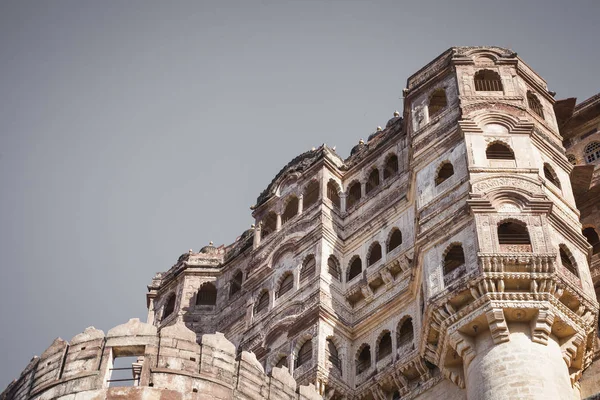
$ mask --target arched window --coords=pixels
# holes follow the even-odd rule
[[[326,359],[336,368],[341,372],[341,364],[337,349],[335,345],[332,340],[328,338],[326,341]]]
[[[307,340],[301,347],[298,352],[298,356],[296,360],[296,368],[308,362],[312,359],[312,344],[311,340]]]
[[[454,174],[454,170],[452,164],[449,162],[444,162],[439,169],[435,180],[435,184],[436,186],[440,184],[446,180]]]
[[[277,218],[277,214],[275,212],[271,211],[263,218],[261,228],[261,234],[262,238],[264,238],[276,231]]]
[[[202,285],[199,290],[196,297],[196,305],[211,305],[211,306],[216,304],[217,296],[217,290],[213,283],[207,282]]]
[[[530,91],[528,91],[527,94],[527,99],[529,107],[532,111],[543,119],[544,118],[543,107],[540,101],[536,95]]]
[[[389,238],[387,247],[387,251],[388,253],[400,246],[402,243],[402,234],[400,230],[396,228],[392,229],[392,233]]]
[[[397,334],[397,345],[398,349],[413,343],[414,335],[413,325],[412,322],[412,318],[409,318],[400,323],[402,324],[398,327]]]
[[[588,227],[584,229],[583,229],[582,233],[586,238],[588,242],[593,248],[593,254],[596,254],[600,252],[600,238],[598,234],[594,228],[592,227]]]
[[[298,198],[295,196],[291,196],[291,197],[287,202],[284,212],[282,215],[282,223],[284,224],[298,214],[298,210],[299,202]]]
[[[360,257],[356,256],[352,261],[349,268],[348,276],[347,281],[349,281],[361,274],[362,270],[362,263]]]
[[[269,295],[268,291],[263,291],[261,295],[259,297],[256,303],[255,308],[254,314],[256,315],[268,309],[269,303]]]
[[[573,274],[578,277],[579,277],[578,272],[572,257],[569,251],[564,245],[560,245],[559,248],[559,253],[562,265]]]
[[[340,281],[341,281],[341,273],[338,261],[337,260],[333,255],[330,255],[328,259],[328,272],[335,280]]]
[[[241,271],[238,271],[230,282],[230,296],[231,296],[237,293],[241,290],[242,286],[243,279],[243,275]]]
[[[372,243],[367,260],[368,267],[374,264],[382,258],[382,252],[381,245],[377,242],[376,241],[373,245]]]
[[[281,282],[278,291],[277,290],[276,297],[278,298],[282,296],[293,288],[293,274],[291,273],[287,273],[283,280]]]
[[[558,188],[561,189],[560,181],[559,180],[555,172],[549,164],[545,163],[544,164],[543,170],[545,178]]]
[[[303,194],[303,209],[307,209],[317,202],[319,197],[319,181],[311,181],[306,187]]]
[[[163,314],[163,319],[167,318],[169,316],[173,313],[175,308],[176,298],[175,294],[171,294],[168,298],[167,302],[166,302]]]
[[[503,91],[503,87],[502,82],[500,76],[497,72],[489,70],[484,69],[476,72],[474,77],[475,89],[477,91]]]
[[[287,369],[288,365],[288,357],[286,356],[282,356],[277,362],[275,366],[279,368],[286,367]]]
[[[446,275],[452,272],[461,266],[465,264],[465,258],[463,249],[460,244],[452,244],[446,252],[444,259],[443,271],[444,275]]]
[[[340,189],[339,191],[339,186],[333,181],[329,181],[327,185],[327,196],[330,201],[331,201],[334,207],[335,208],[339,209],[341,204],[339,195]]]
[[[393,176],[397,173],[399,169],[398,162],[398,157],[395,155],[393,155],[388,157],[385,165],[384,174],[384,179],[387,179]]]
[[[366,345],[364,345],[364,346],[358,355],[356,362],[356,374],[359,374],[367,370],[371,367],[371,359],[370,346]]]
[[[600,142],[592,142],[585,147],[584,151],[584,155],[587,163],[591,163],[600,159]]]
[[[300,274],[300,281],[303,282],[310,279],[311,278],[315,275],[316,269],[316,262],[315,257],[311,255],[304,262],[301,269]]]
[[[429,117],[432,118],[441,112],[447,105],[447,100],[445,90],[441,88],[434,90],[429,99],[428,112],[429,110]]]
[[[531,244],[529,234],[526,226],[512,222],[506,222],[499,225],[497,230],[499,243],[500,245],[501,251],[522,251],[531,252]]]
[[[379,171],[378,169],[374,169],[370,174],[367,181],[366,186],[366,190],[365,190],[367,194],[371,192],[373,190],[378,186],[380,182],[379,177]]]
[[[350,208],[359,202],[359,201],[361,197],[361,186],[360,182],[353,182],[348,188],[347,207]]]
[[[515,160],[514,154],[510,148],[510,147],[505,144],[499,142],[495,142],[488,146],[486,150],[486,155],[487,159],[494,160]]]
[[[572,154],[567,154],[567,160],[573,165],[577,165],[577,161],[575,156]]]
[[[380,339],[377,351],[376,357],[377,361],[381,360],[392,353],[392,343],[391,336],[389,332],[386,332]]]

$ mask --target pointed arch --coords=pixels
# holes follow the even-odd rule
[[[325,352],[326,360],[332,365],[341,373],[342,370],[341,365],[341,360],[338,352],[338,348],[331,337],[327,337],[326,342]]]
[[[398,173],[399,169],[398,158],[396,154],[390,154],[392,155],[388,155],[385,163],[384,174],[384,179],[387,179],[393,176]]]
[[[543,107],[539,99],[532,91],[528,90],[527,93],[527,100],[529,108],[536,114],[544,120],[544,116]]]
[[[499,223],[497,229],[498,241],[501,251],[531,252],[532,250],[530,238],[526,224],[517,220],[507,219],[509,220],[504,220]]]
[[[362,262],[360,258],[360,256],[356,255],[354,256],[353,256],[348,265],[347,282],[351,281],[354,278],[362,273]]]
[[[367,370],[371,367],[371,350],[368,344],[363,343],[359,348],[357,352],[355,361],[356,365],[356,373],[357,375]]]
[[[310,279],[315,276],[316,268],[316,260],[314,255],[310,255],[305,258],[305,259],[302,265],[300,273],[300,282],[303,282]]]
[[[449,178],[454,174],[454,169],[452,163],[449,161],[443,161],[438,167],[435,180],[435,185],[437,186],[448,179]]]
[[[341,273],[339,265],[339,263],[336,257],[332,255],[331,254],[328,258],[328,272],[335,280],[340,281],[341,281]]]
[[[447,275],[460,267],[465,264],[465,258],[463,248],[461,243],[453,243],[448,247],[444,253],[443,262],[443,274]]]
[[[229,291],[229,295],[230,297],[242,290],[243,279],[243,275],[242,271],[237,271],[234,275],[232,279],[230,281]]]
[[[267,213],[267,214],[261,221],[261,234],[262,238],[265,238],[272,233],[276,231],[277,218],[277,214],[273,211],[271,211]]]
[[[562,266],[564,267],[575,276],[579,277],[577,265],[575,260],[570,250],[563,244],[559,244],[559,254],[561,261]]]
[[[496,91],[501,92],[503,91],[503,87],[500,75],[496,72],[491,70],[483,69],[476,72],[474,76],[475,91]]]
[[[368,252],[367,261],[367,265],[370,266],[381,260],[382,256],[382,251],[381,246],[378,242],[374,242],[370,247]]]
[[[399,247],[402,243],[402,234],[399,228],[393,227],[388,236],[387,245],[387,251],[388,253]]]
[[[176,297],[175,293],[171,293],[168,297],[164,307],[163,316],[163,320],[169,316],[174,313],[176,302]]]
[[[443,111],[447,106],[447,98],[445,90],[442,88],[436,88],[429,97],[428,106],[429,115],[430,119],[434,117]]]
[[[366,189],[365,191],[367,194],[371,192],[377,187],[378,187],[380,183],[379,170],[376,168],[374,168],[369,175],[366,185]]]
[[[297,353],[296,362],[296,368],[297,368],[311,361],[313,353],[312,340],[308,338],[300,347]]]
[[[561,186],[560,181],[557,175],[552,167],[548,163],[544,163],[543,170],[545,178],[555,186],[559,189],[561,189]]]
[[[360,181],[353,181],[348,187],[347,203],[347,207],[350,208],[352,207],[360,201],[362,194]]]
[[[319,198],[320,190],[320,186],[318,180],[313,179],[308,183],[304,189],[303,194],[303,209],[309,209],[312,205],[316,204]]]
[[[339,193],[341,192],[340,187],[338,183],[331,179],[327,184],[327,196],[328,198],[332,203],[334,207],[335,208],[339,209],[341,204]]]
[[[257,315],[267,310],[269,306],[269,292],[267,289],[263,289],[258,296],[256,301],[254,310],[254,314]]]
[[[281,280],[278,286],[278,289],[276,293],[276,298],[278,298],[289,292],[293,289],[294,278],[293,273],[289,272],[286,272],[281,278]]]
[[[489,160],[514,160],[515,158],[514,153],[508,144],[498,141],[489,144],[486,150],[486,158]]]
[[[384,330],[380,335],[377,341],[376,354],[376,361],[380,361],[384,358],[392,354],[392,343],[391,334],[389,330]]]
[[[202,284],[196,296],[196,305],[208,305],[212,306],[216,305],[217,295],[217,289],[212,282],[207,282]]]
[[[397,327],[396,336],[396,341],[398,349],[402,348],[406,346],[412,345],[414,338],[414,329],[412,320],[413,319],[409,316],[400,320]]]

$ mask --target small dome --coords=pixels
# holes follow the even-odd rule
[[[213,246],[212,242],[210,242],[210,244],[201,248],[200,251],[201,254],[214,254],[217,252],[217,248]]]

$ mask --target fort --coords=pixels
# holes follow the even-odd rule
[[[598,297],[600,286],[600,94],[578,104],[574,97],[557,101],[544,80],[512,50],[496,47],[453,47],[446,51],[407,79],[403,109],[354,147],[346,159],[324,144],[298,155],[275,176],[251,208],[255,224],[228,245],[210,245],[181,255],[171,268],[154,276],[147,290],[148,321],[131,320],[104,333],[91,327],[68,342],[57,338],[41,356],[35,357],[0,396],[1,400],[166,399],[384,400],[407,399],[600,399],[600,343],[598,339]],[[125,379],[116,379],[118,359],[129,359]]]

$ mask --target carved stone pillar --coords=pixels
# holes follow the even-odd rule
[[[298,210],[297,214],[299,215],[302,214],[303,210],[303,194],[300,194],[299,198],[298,196]]]
[[[282,218],[281,213],[277,213],[276,216],[276,231],[280,231],[281,230],[282,222]]]
[[[154,323],[155,316],[154,303],[154,298],[150,298],[149,301],[148,312],[147,319],[147,323],[153,325]]]
[[[262,222],[259,222],[257,226],[255,226],[254,230],[253,245],[253,249],[255,249],[260,246],[261,240]]]
[[[341,192],[341,190],[338,194],[340,198],[340,211],[342,215],[345,215],[346,213],[346,205],[347,195],[345,192]]]

